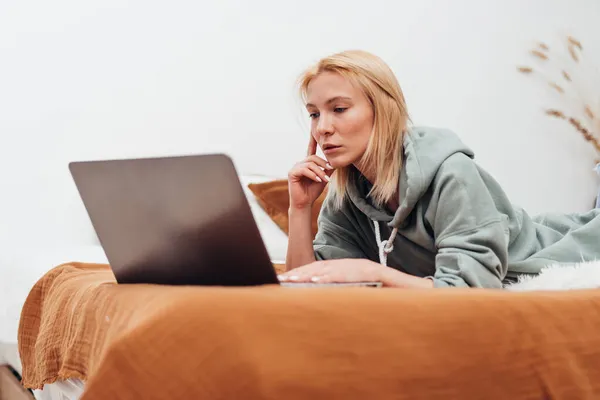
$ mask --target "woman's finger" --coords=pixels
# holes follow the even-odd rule
[[[327,161],[320,157],[316,155],[313,155],[308,157],[304,160],[307,162],[312,162],[316,164],[322,168],[326,170],[333,170],[333,168]]]
[[[307,156],[311,156],[316,154],[317,148],[317,143],[313,135],[311,134],[309,135],[310,137],[307,152]]]
[[[333,283],[333,280],[332,280],[330,275],[324,274],[315,274],[310,278],[310,282],[315,283]]]
[[[310,282],[312,277],[317,276],[321,276],[325,274],[329,273],[329,268],[325,266],[322,262],[317,261],[306,265],[301,267],[296,268],[279,275],[280,280],[286,281],[305,282]]]
[[[311,277],[311,281],[317,283],[340,283],[347,282],[349,277],[348,272],[343,269],[325,268],[319,271],[318,271]]]
[[[293,168],[289,173],[288,177],[296,180],[306,178],[319,183],[323,183],[323,179],[318,175],[309,167],[307,163],[302,163]]]
[[[280,281],[288,282],[311,282],[311,277],[315,274],[311,274],[304,271],[289,271],[285,273],[278,276]]]
[[[302,175],[316,182],[323,183],[324,181],[316,172],[311,169],[309,165],[306,165],[301,169]]]
[[[313,163],[307,163],[307,167],[318,176],[320,177],[323,182],[328,182],[331,180],[330,179],[326,172],[323,170],[317,165]]]

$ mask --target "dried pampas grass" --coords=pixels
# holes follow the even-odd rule
[[[570,47],[571,46],[577,47],[580,51],[581,50],[583,49],[581,43],[577,40],[571,36],[568,36],[567,39],[569,43]]]
[[[584,108],[586,116],[590,119],[593,120],[595,119],[595,116],[590,107],[586,105]]]
[[[540,59],[544,60],[548,60],[548,56],[543,52],[539,50],[535,49],[533,50],[531,50],[531,54]]]
[[[571,117],[566,116],[563,112],[554,109],[545,110],[547,115],[566,120],[579,132],[583,135],[584,139],[589,142],[593,145],[596,151],[600,153],[600,143],[584,125],[578,119]]]
[[[595,82],[589,83],[590,79],[596,77],[581,76],[583,47],[580,41],[571,35],[563,39],[567,56],[561,57],[556,51],[551,53],[549,45],[540,41],[528,53],[542,66],[537,69],[528,65],[521,65],[517,67],[517,72],[530,76],[540,78],[564,100],[568,100],[567,108],[576,110],[569,115],[560,109],[549,109],[544,111],[548,116],[564,120],[572,126],[576,132],[580,133],[586,141],[590,143],[598,154],[600,154],[600,104],[600,86],[593,87]],[[553,79],[548,77],[548,70],[554,66],[557,77]],[[576,82],[576,78],[585,78],[584,83]]]

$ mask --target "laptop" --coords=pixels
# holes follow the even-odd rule
[[[77,161],[69,163],[70,172],[117,282],[123,284],[142,283],[172,285],[187,285],[250,286],[270,284],[282,284],[286,286],[316,286],[322,284],[280,283],[252,213],[233,161],[225,153],[163,157],[88,161]],[[379,286],[379,283],[360,283],[353,286]]]

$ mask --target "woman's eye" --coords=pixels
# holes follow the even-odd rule
[[[340,107],[336,107],[335,109],[334,107],[334,112],[339,113],[345,112],[344,111],[348,108]]]
[[[319,113],[314,112],[316,113],[310,113],[309,116],[311,119],[317,118],[319,115]]]

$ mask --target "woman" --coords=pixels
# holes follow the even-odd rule
[[[288,271],[280,276],[281,281],[312,282],[351,282],[378,281],[389,287],[415,288],[468,287],[498,288],[522,274],[538,274],[543,267],[553,263],[586,261],[600,258],[600,210],[585,213],[531,218],[524,210],[513,205],[493,177],[475,163],[473,152],[452,132],[442,129],[407,126],[409,119],[403,94],[393,73],[381,59],[364,51],[348,51],[325,58],[302,76],[300,89],[312,122],[308,157],[293,167],[288,176],[290,195],[289,222],[289,244],[286,265]],[[318,233],[312,241],[310,226],[311,208],[329,181],[330,188],[319,217]],[[317,145],[323,150],[326,160],[316,155]]]

